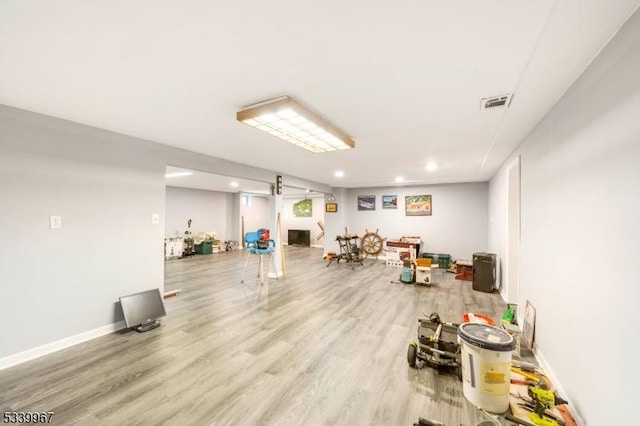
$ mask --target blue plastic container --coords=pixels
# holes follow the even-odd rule
[[[409,267],[405,267],[402,272],[401,279],[401,281],[405,283],[409,283],[413,282],[413,269]]]

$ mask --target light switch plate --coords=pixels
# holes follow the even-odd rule
[[[159,213],[153,213],[152,216],[151,223],[155,225],[159,224],[160,222],[160,218]]]
[[[55,229],[59,229],[63,227],[62,226],[61,216],[50,216],[50,228],[51,230]]]

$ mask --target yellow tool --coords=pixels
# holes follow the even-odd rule
[[[545,416],[545,411],[550,408],[554,407],[558,405],[567,404],[568,402],[557,395],[553,391],[534,386],[528,386],[528,393],[535,404],[534,411],[530,415],[530,419],[535,425],[542,426],[557,426],[561,424],[557,419]]]
[[[514,367],[511,367],[511,371],[512,371],[521,375],[528,379],[529,379],[535,382],[535,383],[539,383],[540,382],[540,378],[536,375],[529,372],[523,371],[522,369]]]

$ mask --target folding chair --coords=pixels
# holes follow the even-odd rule
[[[247,251],[247,257],[242,277],[241,283],[244,283],[246,273],[250,257],[253,255],[259,255],[259,269],[257,277],[259,277],[262,285],[264,284],[264,270],[263,272],[264,263],[263,256],[268,254],[274,262],[274,269],[275,267],[275,261],[273,257],[273,252],[275,249],[275,241],[271,239],[263,240],[263,232],[249,232],[245,234],[244,240]]]

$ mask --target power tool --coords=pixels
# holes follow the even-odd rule
[[[557,420],[545,416],[545,411],[550,408],[560,405],[569,403],[567,401],[559,397],[557,394],[550,390],[535,386],[528,386],[528,394],[535,404],[534,411],[530,415],[530,419],[535,425],[542,426],[557,426],[560,424]]]

